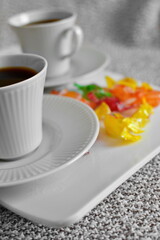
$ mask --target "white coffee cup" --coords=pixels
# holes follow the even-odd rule
[[[9,24],[15,32],[20,42],[23,52],[33,53],[38,54],[44,57],[48,61],[47,79],[57,77],[66,73],[69,71],[71,58],[77,51],[80,47],[82,43],[83,39],[83,34],[82,30],[79,26],[75,25],[76,19],[76,14],[71,12],[46,9],[44,10],[40,10],[23,13],[14,16],[9,19]],[[35,22],[44,20],[48,20],[50,19],[61,19],[58,21],[46,23],[26,25]]]
[[[17,54],[12,55],[4,55],[0,56],[0,68],[9,67],[26,67],[31,68],[37,72],[34,76],[22,81],[1,87],[0,88],[0,159],[9,160],[16,159],[25,155],[31,152],[37,148],[40,144],[42,139],[42,104],[43,94],[45,79],[47,68],[47,61],[42,57],[37,55],[31,54]]]

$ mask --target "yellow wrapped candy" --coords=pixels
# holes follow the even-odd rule
[[[147,124],[149,120],[149,116],[153,113],[153,109],[149,104],[144,101],[144,102],[134,114],[130,117],[124,117],[122,114],[118,113],[111,113],[111,112],[107,104],[103,102],[95,111],[98,117],[101,121],[103,121],[106,132],[111,137],[120,139],[125,141],[134,142],[140,140],[141,138],[140,134],[144,132],[143,127]]]
[[[149,118],[152,113],[153,115],[153,107],[146,102],[144,100],[144,103],[140,105],[139,109],[132,115],[132,118],[137,119],[138,122],[140,127],[142,128],[146,126],[145,125],[149,122]]]
[[[141,139],[141,136],[135,134],[140,133],[141,133],[140,129],[139,129],[138,125],[128,118],[127,119],[122,116],[121,118],[118,118],[113,115],[109,115],[109,113],[104,120],[104,124],[106,132],[109,136],[123,140],[133,142],[137,141]]]
[[[137,85],[137,81],[136,80],[132,78],[127,77],[125,78],[124,78],[118,81],[117,83],[123,85],[130,87],[133,89],[136,89]]]
[[[153,89],[148,83],[144,82],[141,84],[141,88],[142,87],[146,90],[153,90]]]
[[[116,81],[112,78],[110,76],[106,76],[105,78],[108,89],[109,88],[115,87],[113,86],[118,83],[116,82],[118,81]]]
[[[130,87],[133,89],[136,89],[137,85],[137,81],[135,79],[127,77],[122,79],[118,81],[116,81],[112,78],[108,76],[106,76],[106,83],[108,87],[108,88],[112,88],[116,85],[118,84]]]
[[[127,128],[124,128],[122,133],[121,136],[122,139],[129,142],[134,142],[139,141],[142,137],[139,135],[135,135],[130,133]]]
[[[103,120],[107,114],[111,112],[110,108],[109,107],[106,103],[102,102],[101,105],[96,108],[95,111],[99,119],[99,120]]]

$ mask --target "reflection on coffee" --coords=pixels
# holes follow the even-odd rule
[[[25,26],[29,26],[41,24],[51,23],[56,22],[61,20],[62,19],[55,18],[53,19],[46,19],[33,22],[30,23],[25,25]]]
[[[21,82],[27,79],[32,77],[38,73],[34,70],[34,69],[26,67],[2,67],[4,68],[0,68],[0,87],[3,87],[14,84]]]

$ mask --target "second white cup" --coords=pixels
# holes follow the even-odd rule
[[[9,19],[9,24],[15,32],[20,42],[23,52],[32,53],[38,54],[42,56],[47,60],[48,64],[47,77],[50,78],[57,77],[63,75],[69,71],[71,58],[77,51],[80,47],[83,41],[83,33],[81,28],[75,24],[76,20],[76,14],[70,12],[64,11],[42,10],[36,10],[38,11],[33,11],[19,14],[14,16]]]

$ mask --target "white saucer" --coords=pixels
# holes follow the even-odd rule
[[[15,161],[0,161],[0,187],[3,187],[15,185],[31,181],[42,177],[63,168],[79,158],[88,151],[95,141],[97,137],[99,130],[99,122],[95,114],[89,107],[82,103],[76,100],[69,98],[49,95],[45,95],[43,103],[43,139],[41,144],[39,148],[30,155]]]
[[[70,72],[60,77],[56,78],[50,78],[46,79],[45,86],[45,87],[49,87],[58,86],[64,84],[68,84],[81,80],[87,79],[92,77],[96,74],[97,74],[101,71],[109,64],[110,58],[101,52],[100,52],[94,47],[90,45],[84,44],[81,48],[79,52],[74,56],[71,62],[71,68]]]

